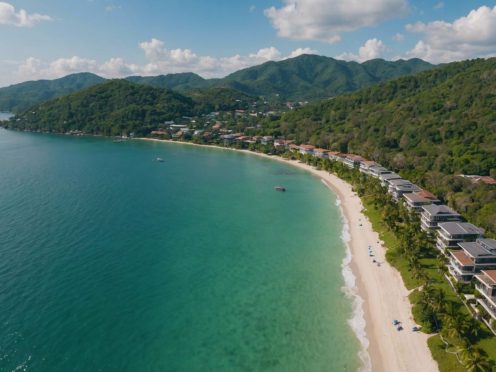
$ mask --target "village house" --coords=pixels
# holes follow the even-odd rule
[[[294,142],[293,140],[275,139],[274,142],[274,147],[281,147],[288,148],[288,146]]]
[[[306,144],[303,144],[299,146],[299,152],[303,155],[313,155],[314,153],[315,146]]]
[[[298,145],[293,144],[289,144],[289,146],[288,147],[291,152],[299,152],[300,148]]]
[[[315,148],[314,151],[314,156],[320,158],[325,158],[323,159],[330,157],[328,156],[329,150],[324,149],[320,148]]]
[[[274,139],[273,136],[263,136],[261,140],[261,144],[266,145],[272,144]]]
[[[440,251],[444,253],[446,249],[459,249],[458,243],[469,242],[473,242],[482,237],[483,229],[479,228],[472,224],[467,222],[444,222],[438,224],[439,230],[438,228],[437,235],[436,246]]]

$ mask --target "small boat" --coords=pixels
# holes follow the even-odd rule
[[[157,162],[164,162],[164,160],[162,158],[158,157],[155,159]]]
[[[276,191],[285,192],[286,190],[284,186],[282,186],[278,185],[280,186],[275,186],[274,188]]]

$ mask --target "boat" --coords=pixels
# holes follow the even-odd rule
[[[155,159],[157,162],[164,162],[164,160],[162,158],[158,157]]]
[[[286,190],[284,186],[283,186],[277,185],[279,186],[275,186],[274,188],[276,191],[285,192]]]

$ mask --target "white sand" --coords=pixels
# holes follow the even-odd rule
[[[396,372],[419,371],[423,372],[438,371],[437,364],[433,359],[427,345],[428,335],[418,332],[412,332],[412,328],[415,324],[412,316],[411,305],[408,298],[409,291],[405,287],[399,272],[387,263],[385,257],[385,249],[379,242],[379,236],[372,228],[371,224],[362,212],[363,206],[360,199],[352,190],[350,185],[337,177],[324,171],[319,171],[308,165],[295,161],[286,160],[279,157],[265,155],[243,150],[234,150],[246,153],[257,155],[287,163],[305,170],[322,179],[329,188],[336,193],[341,203],[341,207],[345,218],[349,224],[350,239],[348,245],[352,256],[350,265],[353,273],[356,277],[357,292],[364,301],[363,308],[366,325],[365,330],[369,343],[367,351],[370,358],[373,371],[384,372]],[[398,332],[392,324],[393,319],[401,321],[404,329]],[[368,246],[372,246],[374,257],[369,257]],[[381,263],[380,267],[373,263],[373,259]]]

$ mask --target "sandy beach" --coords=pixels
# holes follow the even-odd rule
[[[356,279],[356,292],[363,300],[363,310],[365,321],[365,331],[368,341],[368,345],[361,340],[362,344],[366,349],[368,355],[361,356],[364,363],[364,370],[369,370],[371,365],[372,370],[384,372],[413,371],[429,372],[438,370],[436,363],[433,359],[427,345],[428,335],[420,332],[413,332],[412,328],[415,324],[412,316],[411,305],[408,299],[409,292],[405,287],[398,271],[388,264],[385,258],[385,248],[381,245],[378,234],[372,229],[372,225],[362,212],[363,206],[360,199],[353,191],[351,185],[333,175],[297,161],[286,160],[275,156],[270,156],[249,151],[231,149],[233,150],[263,157],[283,162],[307,171],[319,178],[338,196],[344,217],[349,226],[350,239],[347,243],[351,254],[351,269]],[[401,321],[404,329],[398,332],[392,324],[393,319]],[[368,245],[372,246],[374,257],[369,257]],[[189,143],[184,143],[190,145],[212,147],[208,145],[197,145]],[[167,142],[175,142],[150,139],[145,140]],[[374,258],[381,266],[372,262]]]

